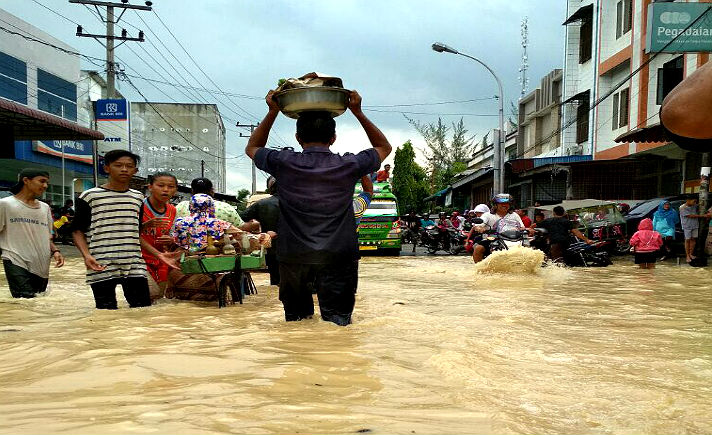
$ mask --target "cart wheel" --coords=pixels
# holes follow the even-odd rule
[[[229,305],[233,305],[237,301],[242,305],[242,295],[237,286],[235,281],[235,277],[233,273],[228,273],[222,278],[218,287],[219,293],[219,307],[221,308]]]

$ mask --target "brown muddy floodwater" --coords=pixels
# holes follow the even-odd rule
[[[437,257],[363,258],[360,285],[353,326],[342,328],[316,320],[285,324],[275,288],[265,285],[265,275],[256,275],[260,294],[247,297],[245,304],[219,310],[215,305],[165,300],[144,309],[110,311],[95,311],[89,288],[83,282],[83,264],[74,257],[64,269],[53,270],[50,295],[33,300],[11,300],[3,276],[0,289],[0,434],[116,434],[299,433],[448,434],[461,433],[712,434],[712,271],[667,263],[650,272],[637,269],[627,257],[606,269],[539,269],[536,274],[523,274],[515,264],[511,272],[477,275],[469,257]]]

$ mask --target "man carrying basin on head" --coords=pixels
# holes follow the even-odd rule
[[[484,225],[473,227],[474,231],[481,232],[489,230],[499,233],[505,231],[525,229],[519,215],[513,212],[511,208],[512,199],[511,195],[504,193],[493,196],[493,211],[484,213],[481,217]],[[474,246],[473,261],[476,263],[480,262],[483,258],[490,254],[490,241],[483,239]]]
[[[373,148],[354,155],[349,153],[342,156],[331,152],[329,148],[336,140],[335,123],[330,114],[323,112],[304,112],[297,121],[296,139],[303,149],[300,153],[288,147],[280,151],[265,148],[269,133],[280,110],[271,90],[265,98],[270,111],[252,134],[246,148],[246,154],[254,160],[257,167],[276,177],[280,184],[279,206],[280,210],[276,243],[276,252],[280,267],[280,295],[287,322],[312,317],[314,310],[310,284],[316,276],[316,287],[322,318],[339,325],[349,325],[354,305],[358,276],[358,243],[353,204],[354,185],[363,176],[375,171],[391,151],[391,146],[385,136],[361,111],[361,96],[355,90],[350,93],[349,108],[364,129]]]

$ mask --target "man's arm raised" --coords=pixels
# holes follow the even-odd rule
[[[355,90],[350,93],[349,108],[360,123],[366,133],[371,144],[379,155],[381,162],[390,154],[392,147],[383,133],[366,117],[361,108],[362,97]]]
[[[251,134],[246,147],[245,152],[252,160],[258,150],[265,147],[268,139],[269,133],[280,110],[276,102],[272,98],[274,91],[270,90],[265,98],[265,100],[269,108],[268,112],[262,121]]]

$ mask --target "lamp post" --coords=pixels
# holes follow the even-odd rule
[[[499,78],[489,66],[477,58],[461,52],[445,44],[437,42],[431,45],[433,50],[440,53],[444,52],[448,53],[461,55],[477,62],[487,69],[495,79],[497,83],[499,91],[499,132],[498,139],[493,145],[493,170],[494,174],[493,183],[493,194],[501,193],[504,186],[504,176],[502,155],[504,148],[504,143],[506,136],[504,129],[503,103],[504,99],[502,84]]]

